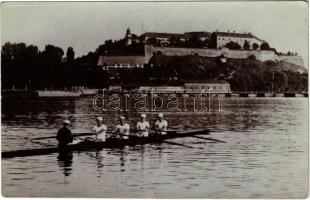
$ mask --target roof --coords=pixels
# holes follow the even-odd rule
[[[266,41],[259,38],[253,35],[253,39],[254,38],[258,40],[263,43],[263,42],[267,42]]]
[[[211,33],[203,31],[200,31],[196,32],[185,32],[184,35],[190,35],[188,36],[193,35],[197,35],[199,37],[208,37],[212,34]]]
[[[143,34],[140,36],[145,37],[150,37],[165,38],[170,38],[174,36],[175,37],[183,38],[186,37],[184,34],[170,33],[163,33],[151,32],[147,32]]]
[[[232,37],[247,38],[253,38],[259,40],[261,42],[266,42],[266,41],[261,39],[257,37],[251,33],[243,33],[227,32],[214,32],[217,36]]]
[[[173,37],[180,38],[188,38],[192,35],[197,35],[199,37],[209,37],[211,34],[212,33],[201,31],[197,32],[187,32],[183,34],[173,33],[167,33],[151,32],[147,32],[141,35],[141,37],[150,37],[165,38],[169,38]]]
[[[254,38],[254,36],[250,33],[243,33],[227,32],[213,32],[218,36],[234,37],[249,38]]]
[[[169,88],[167,89],[172,88],[181,88],[184,86],[180,85],[176,85],[178,86],[172,85],[142,85],[138,87],[140,88],[144,88],[142,87],[146,88],[150,88],[148,87],[155,88]]]
[[[146,58],[143,56],[100,56],[97,65],[102,66],[107,65],[111,66],[118,65],[122,65],[126,66],[129,65],[133,66],[138,64],[139,65],[145,64],[146,62]]]

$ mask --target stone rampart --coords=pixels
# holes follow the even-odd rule
[[[146,60],[148,60],[155,54],[160,54],[170,56],[178,56],[193,55],[197,55],[205,57],[217,57],[223,55],[228,58],[243,59],[247,58],[252,55],[254,55],[255,56],[257,60],[263,61],[270,60],[276,60],[277,57],[274,51],[260,50],[230,50],[226,48],[220,49],[188,48],[183,48],[161,47],[156,47],[148,45],[145,45],[145,54]]]

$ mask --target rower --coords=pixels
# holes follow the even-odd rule
[[[136,127],[137,131],[139,137],[148,137],[149,135],[148,131],[150,127],[149,123],[150,122],[146,121],[146,114],[141,114],[141,120],[137,122],[137,123]]]
[[[91,132],[91,133],[96,135],[96,141],[103,142],[106,140],[106,135],[107,127],[104,123],[103,125],[103,119],[102,117],[98,117],[96,120],[97,124],[98,125],[94,126]]]
[[[130,126],[127,122],[126,124],[125,117],[121,116],[120,119],[120,124],[117,125],[115,129],[114,133],[119,134],[121,139],[129,139],[129,134]]]
[[[162,118],[164,117],[163,114],[164,113],[159,113],[158,115],[158,119],[155,123],[155,132],[158,134],[163,135],[167,134],[167,130],[168,122]]]
[[[69,120],[64,120],[63,123],[63,128],[59,129],[58,133],[57,134],[56,138],[59,143],[58,144],[59,147],[64,147],[68,145],[70,143],[72,143],[73,139],[71,131],[69,128],[70,122]]]

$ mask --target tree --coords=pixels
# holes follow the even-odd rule
[[[260,47],[259,46],[257,43],[253,43],[252,45],[252,49],[255,50],[256,50]]]
[[[277,92],[283,92],[287,86],[288,84],[288,79],[287,75],[283,72],[279,71],[275,71],[274,73],[273,71],[273,77],[274,91]]]
[[[183,40],[182,42],[181,39],[178,37],[176,37],[174,45],[175,47],[179,47],[183,46],[184,42],[183,44]]]
[[[232,50],[237,50],[241,49],[241,46],[236,42],[231,41],[225,45],[226,47]]]
[[[216,33],[213,32],[210,37],[210,42],[209,47],[212,48],[217,48],[217,37]]]
[[[203,46],[206,47],[210,47],[210,41],[207,37],[203,42]]]
[[[250,45],[248,41],[246,39],[244,42],[243,49],[245,50],[249,50],[250,49]]]
[[[202,42],[196,34],[194,34],[190,36],[189,40],[187,40],[187,46],[190,47],[195,48],[199,48],[203,47],[203,40]]]
[[[63,50],[60,48],[49,44],[45,46],[45,50],[42,53],[40,57],[40,66],[45,68],[41,70],[39,78],[38,76],[39,81],[38,85],[44,88],[58,88],[62,86],[63,86],[63,79],[65,75],[62,65],[62,58],[64,54]]]
[[[73,62],[75,54],[75,53],[72,47],[68,47],[66,55],[67,59],[67,62]]]
[[[257,60],[255,56],[256,55],[251,55],[247,58],[254,61]]]
[[[265,42],[261,44],[260,49],[263,50],[270,50],[270,47],[268,43],[266,42]]]
[[[3,88],[12,88],[12,87],[24,89],[25,87],[30,88],[30,81],[34,75],[35,68],[37,67],[38,59],[38,47],[32,45],[28,46],[24,43],[14,43],[12,44],[8,42],[2,46],[1,54],[2,60],[1,65],[2,63],[2,83]]]
[[[157,46],[158,42],[156,37],[150,37],[152,38],[148,38],[146,42],[147,44]]]
[[[60,48],[49,44],[45,46],[45,50],[42,53],[46,55],[46,58],[50,61],[54,63],[60,63],[64,54],[64,51]]]
[[[171,46],[175,46],[176,40],[176,38],[177,37],[173,36],[169,38],[169,45]]]
[[[27,48],[26,44],[24,43],[17,43],[19,44],[15,44],[15,46],[13,54],[14,57],[21,60],[26,56]]]

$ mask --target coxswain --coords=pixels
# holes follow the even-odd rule
[[[96,141],[100,142],[104,142],[106,139],[107,126],[104,124],[103,123],[103,119],[102,117],[98,117],[96,120],[97,124],[98,125],[94,126],[91,132],[91,133],[96,135]]]
[[[59,147],[64,147],[68,145],[70,143],[72,143],[73,139],[71,131],[69,128],[70,122],[69,120],[64,120],[63,123],[63,128],[59,129],[58,133],[57,134],[56,138],[59,143],[58,144]]]
[[[155,123],[155,130],[156,134],[164,135],[167,134],[167,130],[168,122],[162,118],[164,117],[163,114],[164,113],[159,113],[158,116],[158,118],[156,122]]]
[[[114,132],[117,136],[117,134],[119,135],[121,139],[129,139],[129,135],[130,125],[125,121],[125,117],[121,116],[120,119],[120,124],[117,125]]]
[[[139,137],[147,137],[149,136],[149,132],[148,131],[150,127],[149,123],[150,122],[146,121],[146,114],[141,114],[141,117],[139,122],[138,120],[136,127],[137,133]]]

